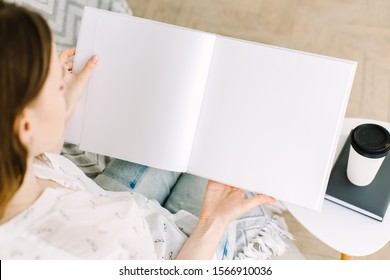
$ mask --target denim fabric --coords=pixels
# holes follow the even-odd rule
[[[172,190],[166,202],[163,206],[171,212],[175,213],[180,210],[185,210],[189,212],[198,217],[199,217],[201,211],[203,199],[208,181],[208,180],[203,178],[192,175],[183,172],[179,178],[176,184]]]
[[[95,178],[95,182],[104,189],[112,191],[135,191],[144,195],[149,198],[157,200],[162,205],[164,204],[177,180],[180,175],[178,172],[167,171],[149,167],[142,165],[117,159],[112,159],[101,174]]]

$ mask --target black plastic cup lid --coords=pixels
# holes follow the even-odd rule
[[[370,158],[380,158],[385,156],[389,153],[390,149],[390,134],[387,129],[379,125],[367,123],[358,126],[352,131],[351,140],[352,147],[361,155]]]

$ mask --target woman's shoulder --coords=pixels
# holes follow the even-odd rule
[[[35,173],[38,178],[52,180],[68,188],[82,190],[87,190],[94,193],[98,193],[103,192],[103,189],[99,187],[96,183],[85,175],[79,167],[78,167],[71,161],[65,157],[59,154],[49,153],[44,153],[35,160],[33,165]]]
[[[70,160],[64,156],[54,153],[44,153],[43,156],[44,157],[49,161],[53,169],[62,169],[75,174],[84,174],[79,167],[78,167]]]

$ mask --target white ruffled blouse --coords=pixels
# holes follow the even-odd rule
[[[160,206],[158,202],[151,200],[140,194],[128,192],[110,192],[104,190],[91,180],[76,166],[66,158],[55,154],[46,154],[50,164],[34,164],[36,175],[42,179],[51,179],[65,188],[46,188],[39,198],[28,208],[14,218],[0,226],[0,259],[174,259],[185,241],[197,222],[197,218],[188,212],[183,211],[173,214]]]

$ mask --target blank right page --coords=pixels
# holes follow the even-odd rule
[[[188,172],[193,174],[255,192],[265,193],[281,200],[317,210],[321,208],[351,88],[357,63],[348,61],[222,37],[218,37],[215,48],[202,108],[199,120]]]

